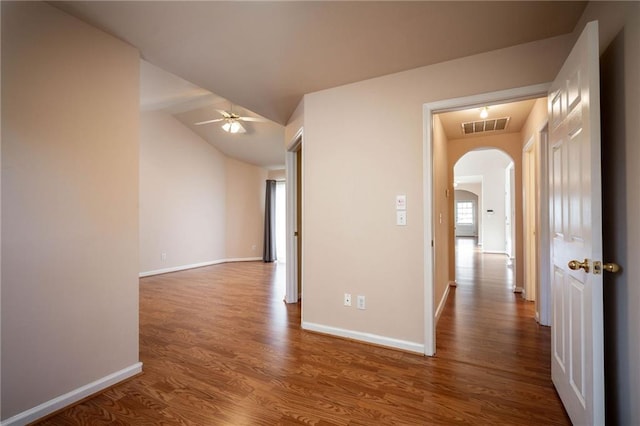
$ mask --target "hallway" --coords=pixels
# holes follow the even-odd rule
[[[525,382],[532,386],[550,389],[546,393],[544,405],[561,407],[561,403],[552,385],[550,377],[550,328],[538,325],[535,319],[534,303],[526,301],[512,291],[513,281],[513,269],[507,266],[507,257],[501,254],[482,254],[475,238],[458,237],[456,241],[456,287],[451,288],[447,302],[437,326],[437,358],[463,363],[484,369],[491,378],[500,377],[503,386],[495,389],[496,394],[510,393],[510,381]],[[518,405],[540,405],[541,401],[536,398],[520,398],[514,395],[513,404]],[[564,422],[571,424],[565,413]],[[538,389],[539,396],[543,395],[542,389]],[[564,418],[555,418],[560,422]],[[521,391],[513,389],[516,394]]]

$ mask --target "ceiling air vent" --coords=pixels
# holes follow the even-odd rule
[[[462,123],[462,131],[464,135],[487,132],[497,131],[504,130],[507,128],[510,118],[511,117],[502,117],[504,118],[490,119],[470,122]]]

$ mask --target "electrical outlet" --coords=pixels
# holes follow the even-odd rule
[[[351,294],[347,293],[345,293],[344,296],[344,306],[350,306],[352,305],[351,298]]]
[[[358,295],[357,298],[357,308],[363,310],[365,309],[365,296],[361,295]]]
[[[257,247],[257,245],[252,245],[252,251],[256,251]]]
[[[163,261],[163,262],[167,260],[167,254],[166,252],[162,252],[161,255],[161,261]]]

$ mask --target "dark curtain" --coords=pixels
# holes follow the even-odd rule
[[[272,262],[276,261],[275,221],[276,189],[276,180],[266,180],[265,212],[264,241],[263,262]]]

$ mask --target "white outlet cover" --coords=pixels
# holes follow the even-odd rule
[[[361,295],[358,295],[357,298],[357,308],[363,310],[365,309],[365,296]]]
[[[344,296],[344,305],[346,306],[350,306],[352,305],[351,298],[351,294],[347,293],[345,293]]]
[[[407,216],[406,211],[402,210],[403,211],[397,211],[396,225],[401,226],[406,226],[407,224]]]

